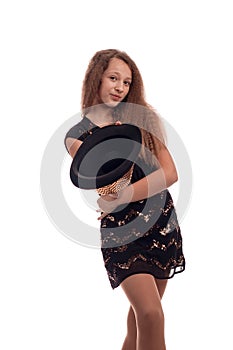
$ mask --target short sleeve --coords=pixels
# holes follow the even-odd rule
[[[78,123],[72,127],[71,128],[66,134],[64,140],[65,147],[68,152],[69,152],[66,145],[66,139],[70,137],[78,140],[83,141],[90,135],[92,134],[92,131],[99,128],[97,126],[91,122],[88,118],[84,117],[83,118],[79,123]]]
[[[87,132],[83,126],[79,124],[82,124],[80,123],[79,123],[75,125],[66,133],[64,140],[64,143],[67,150],[68,151],[66,144],[66,139],[70,137],[71,138],[72,138],[83,141],[85,139]]]

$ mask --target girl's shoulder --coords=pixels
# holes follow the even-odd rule
[[[91,121],[84,117],[83,118],[80,122],[79,122],[73,126],[69,129],[65,136],[65,139],[69,137],[79,139],[82,141],[87,136],[86,133],[90,134],[90,131],[97,127],[96,126],[96,125],[91,122]]]
[[[76,124],[70,128],[65,135],[64,142],[67,149],[66,142],[67,138],[73,138],[82,141],[84,141],[85,138],[90,135],[93,129],[97,127],[89,120],[84,116],[81,121]]]

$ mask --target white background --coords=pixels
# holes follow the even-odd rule
[[[194,181],[192,200],[186,215],[181,222],[187,266],[186,271],[169,282],[163,301],[166,320],[166,338],[168,350],[231,349],[233,345],[231,332],[232,298],[231,268],[232,228],[232,172],[230,151],[232,147],[232,134],[230,124],[232,117],[232,90],[233,72],[232,35],[233,31],[231,1],[122,1],[112,2],[103,0],[97,1],[13,1],[1,2],[0,13],[1,57],[0,73],[1,99],[1,198],[0,293],[1,349],[50,349],[62,350],[83,349],[120,350],[125,336],[128,302],[120,287],[112,291],[103,266],[100,250],[87,248],[74,243],[59,232],[45,211],[40,194],[40,165],[44,150],[54,131],[66,120],[79,112],[82,80],[89,60],[98,49],[115,48],[124,50],[135,60],[143,76],[147,99],[176,130],[187,148],[192,164]]]

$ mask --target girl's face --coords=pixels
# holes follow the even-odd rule
[[[103,74],[99,91],[99,97],[102,103],[110,107],[114,108],[125,98],[129,91],[132,78],[132,73],[129,67],[125,62],[120,59],[116,58],[112,58],[109,63],[108,67]]]

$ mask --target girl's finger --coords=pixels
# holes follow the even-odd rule
[[[118,193],[111,193],[113,194],[109,194],[109,196],[114,198],[118,198]]]
[[[115,125],[121,125],[122,124],[121,121],[119,121],[119,120],[115,122]]]
[[[107,214],[108,213],[103,213],[100,217],[96,218],[99,220],[103,219]]]

